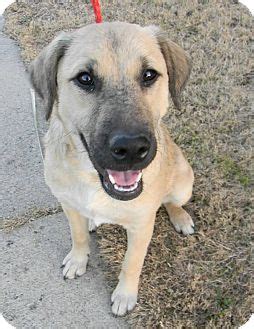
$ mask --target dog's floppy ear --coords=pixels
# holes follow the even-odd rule
[[[190,75],[191,67],[190,59],[184,50],[180,46],[168,39],[165,33],[161,31],[158,27],[154,26],[148,26],[148,28],[156,38],[159,46],[164,57],[166,63],[169,81],[169,90],[174,104],[176,108],[180,108],[180,95]]]
[[[53,105],[55,100],[57,96],[57,72],[59,60],[63,56],[71,41],[71,34],[63,32],[58,36],[46,47],[42,51],[36,58],[32,63],[29,69],[30,79],[33,86],[36,91],[43,100],[45,104],[46,110],[46,119],[48,120],[51,114]]]

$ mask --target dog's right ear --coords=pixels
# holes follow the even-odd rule
[[[60,59],[64,54],[66,50],[69,46],[71,42],[71,34],[63,32],[58,36],[46,47],[42,51],[36,58],[32,63],[29,69],[30,80],[35,90],[43,100],[45,104],[46,110],[46,119],[49,119],[52,111],[53,105],[57,97],[57,74],[58,64]]]

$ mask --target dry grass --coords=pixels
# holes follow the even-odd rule
[[[60,205],[59,207],[51,208],[52,207],[44,208],[32,208],[28,209],[25,213],[12,217],[4,218],[0,218],[0,231],[3,230],[8,233],[17,228],[29,222],[31,222],[39,218],[44,217],[51,215],[56,214],[63,211]]]
[[[192,57],[193,67],[191,78],[183,96],[183,108],[181,112],[171,109],[166,119],[171,133],[178,145],[182,147],[193,166],[196,178],[193,200],[186,206],[192,214],[196,224],[197,232],[194,236],[186,238],[176,233],[173,229],[164,210],[158,212],[155,230],[143,270],[140,291],[139,305],[129,317],[133,327],[184,328],[236,328],[249,318],[253,305],[251,285],[251,276],[253,272],[253,261],[251,257],[251,191],[253,184],[251,173],[252,142],[251,137],[251,105],[250,92],[253,88],[253,78],[251,56],[253,29],[253,20],[247,10],[235,1],[174,1],[152,0],[122,1],[118,0],[106,1],[101,0],[104,21],[120,20],[138,23],[142,25],[153,24],[159,25],[168,32],[169,37],[184,47]],[[24,59],[28,63],[58,30],[67,30],[93,21],[92,11],[87,1],[48,1],[23,1],[13,5],[6,12],[6,32],[19,41]],[[124,253],[126,241],[122,228],[104,225],[99,230],[101,251],[107,264],[110,264],[109,274],[114,282],[120,267],[120,263]]]

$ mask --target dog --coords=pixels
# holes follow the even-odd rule
[[[194,233],[194,225],[190,216],[182,207],[191,197],[194,178],[192,169],[179,148],[171,139],[167,129],[162,120],[170,106],[169,95],[177,109],[180,105],[180,94],[190,74],[191,66],[189,57],[181,47],[167,39],[166,35],[156,26],[141,27],[135,24],[112,22],[113,23],[92,24],[70,32],[63,32],[52,41],[30,65],[30,79],[34,88],[44,101],[49,128],[45,138],[45,179],[53,194],[57,197],[69,221],[72,239],[72,249],[63,261],[63,278],[72,279],[85,273],[89,254],[89,221],[97,226],[103,223],[121,224],[127,231],[128,245],[117,285],[111,297],[113,314],[120,316],[133,309],[137,302],[139,279],[147,249],[151,239],[157,210],[163,203],[176,230],[186,235]]]

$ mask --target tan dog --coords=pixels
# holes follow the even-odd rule
[[[190,67],[188,57],[180,47],[167,39],[159,29],[153,26],[143,28],[137,25],[124,23],[106,23],[90,25],[69,33],[62,33],[45,48],[32,64],[30,72],[32,84],[45,102],[50,126],[46,136],[45,172],[46,182],[60,202],[69,221],[73,244],[70,252],[63,261],[63,276],[70,279],[85,274],[89,251],[89,219],[97,226],[103,223],[119,224],[127,229],[128,246],[117,286],[112,295],[112,312],[117,315],[123,315],[134,308],[137,298],[139,278],[146,253],[153,231],[156,212],[162,203],[166,207],[171,221],[178,232],[192,234],[194,225],[191,218],[182,207],[191,197],[193,181],[193,172],[181,151],[172,141],[165,126],[161,120],[169,106],[169,92],[175,105],[179,107],[179,95],[189,75]]]

